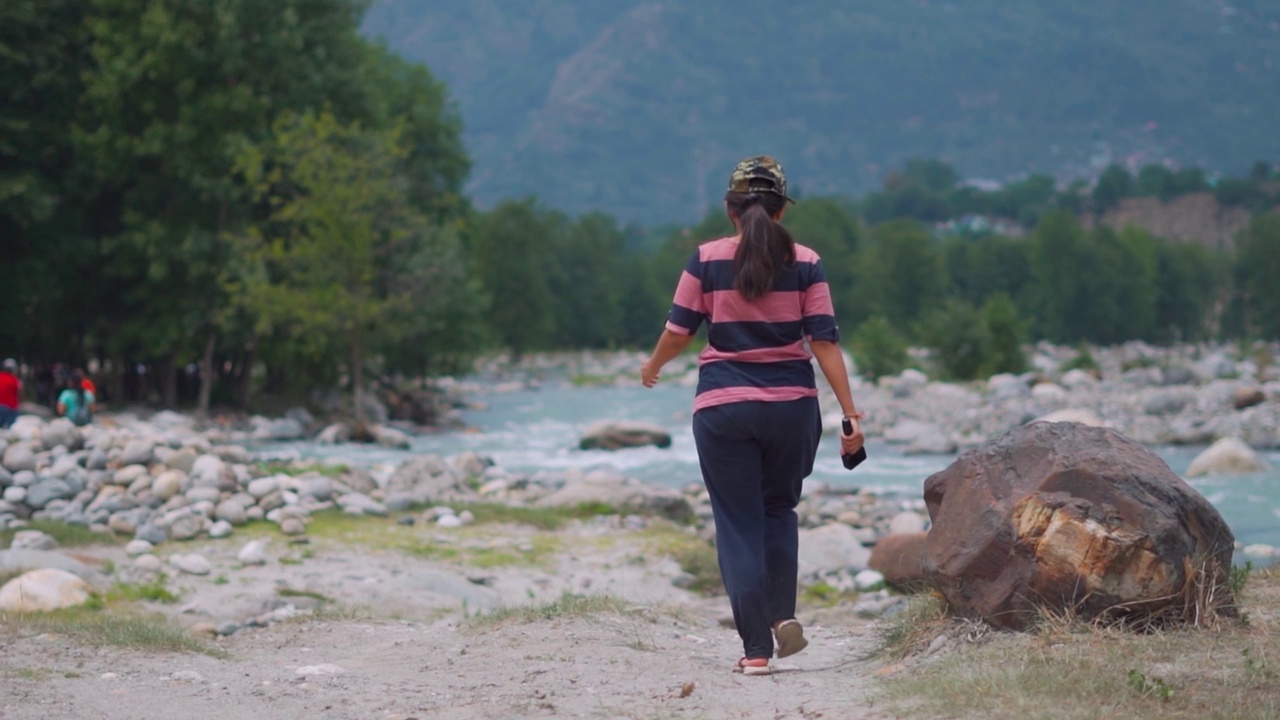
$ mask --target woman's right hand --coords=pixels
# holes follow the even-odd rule
[[[862,413],[854,413],[856,414],[844,416],[851,421],[852,433],[848,435],[844,434],[842,427],[840,437],[841,443],[841,455],[850,455],[855,453],[864,447],[865,441],[865,437],[859,421],[864,417]]]

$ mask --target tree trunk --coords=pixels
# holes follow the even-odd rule
[[[162,402],[165,407],[171,409],[176,409],[178,403],[177,380],[177,362],[176,357],[172,356],[161,362],[161,375],[159,379],[161,383]]]
[[[251,400],[252,390],[252,372],[254,360],[254,348],[256,344],[256,339],[246,344],[242,358],[240,371],[239,384],[237,391],[237,399],[241,409],[247,409]]]
[[[207,336],[205,346],[200,365],[200,383],[197,406],[197,414],[202,417],[208,416],[212,389],[217,375],[214,365],[217,336],[215,332],[211,330]]]
[[[353,390],[353,399],[356,425],[362,429],[365,425],[365,416],[363,404],[363,364],[362,341],[359,331],[357,331],[352,344],[352,360],[351,379]]]

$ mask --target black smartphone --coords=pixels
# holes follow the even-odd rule
[[[842,461],[845,468],[851,470],[855,468],[868,458],[865,446],[852,454],[841,454]],[[842,431],[845,436],[851,435],[853,431],[852,424],[849,418],[844,418],[842,421]]]

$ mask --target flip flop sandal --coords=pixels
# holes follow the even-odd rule
[[[774,629],[774,633],[777,644],[776,658],[784,658],[796,654],[807,647],[808,641],[804,636],[803,627],[795,618],[782,621]]]
[[[741,673],[747,676],[760,676],[772,674],[768,658],[760,658],[750,659],[743,657],[734,665],[733,673]]]

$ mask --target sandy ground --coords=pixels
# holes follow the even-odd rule
[[[147,605],[182,623],[239,621],[281,604],[280,587],[323,593],[339,610],[241,631],[213,642],[226,656],[88,647],[66,637],[11,629],[0,634],[0,718],[17,720],[54,718],[167,719],[312,718],[361,720],[423,718],[497,719],[531,717],[661,719],[666,718],[879,718],[868,697],[878,663],[863,660],[874,640],[868,625],[841,612],[802,613],[812,643],[805,652],[775,663],[778,672],[767,678],[731,674],[731,665],[741,654],[740,639],[723,622],[729,608],[723,598],[701,598],[672,585],[680,567],[654,551],[646,534],[581,527],[555,533],[558,550],[530,565],[479,569],[455,562],[313,542],[298,563],[300,548],[273,537],[268,563],[242,568],[233,560],[245,537],[160,548],[159,554],[200,551],[214,563],[214,572],[204,577],[180,576],[169,582],[183,597],[176,605]],[[482,610],[548,601],[565,593],[607,593],[624,601],[623,610],[537,619],[476,620]],[[509,526],[500,533],[479,528],[462,545],[546,544],[548,534]],[[79,557],[116,563],[118,576],[128,577],[128,560],[119,547],[78,550]]]

